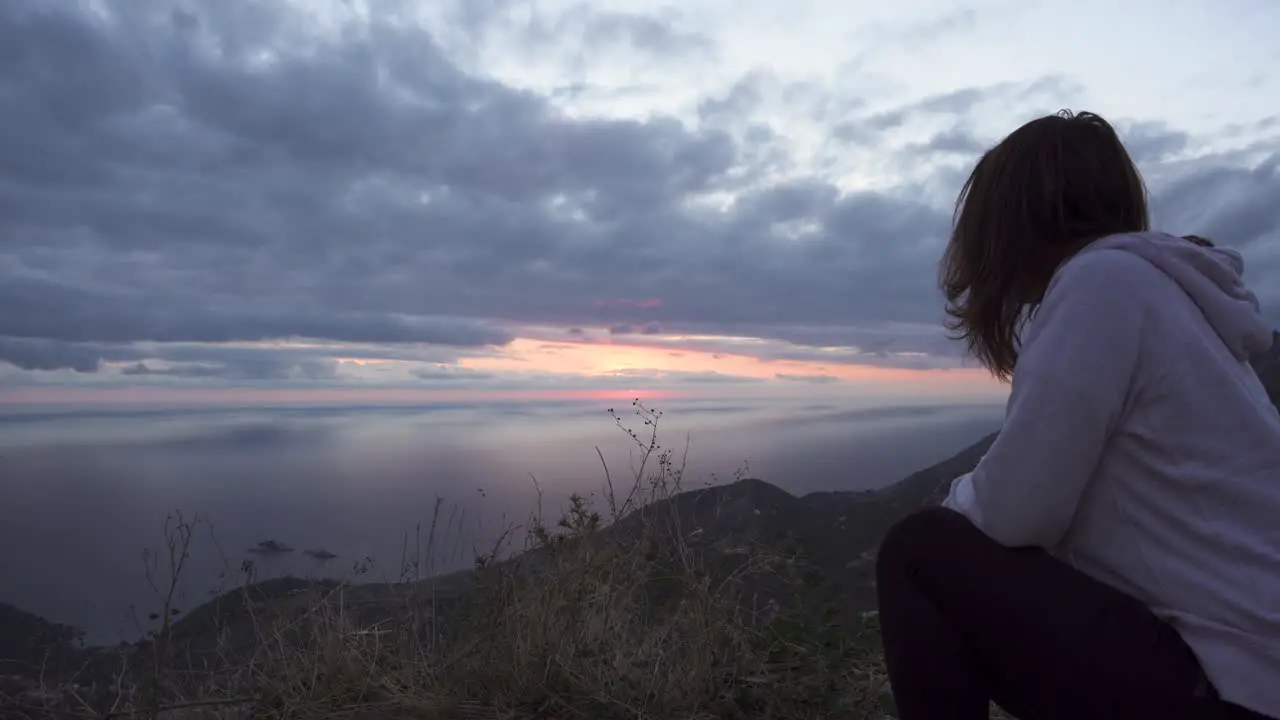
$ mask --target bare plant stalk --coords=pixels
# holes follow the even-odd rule
[[[189,559],[194,527],[199,521],[198,517],[191,522],[186,520],[180,511],[175,511],[166,518],[164,529],[163,568],[161,568],[161,558],[148,550],[143,553],[146,580],[160,603],[160,611],[151,617],[160,621],[159,629],[151,633],[152,674],[148,684],[144,707],[148,717],[154,717],[159,711],[168,669],[172,660],[171,653],[171,635],[173,618],[181,612],[174,605],[186,563]],[[164,578],[158,575],[163,570]]]

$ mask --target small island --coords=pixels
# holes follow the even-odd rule
[[[249,549],[248,552],[267,555],[289,553],[294,551],[294,548],[272,539],[259,542],[257,546]]]

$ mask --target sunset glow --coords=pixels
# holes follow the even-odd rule
[[[712,352],[695,349],[674,350],[669,347],[621,342],[606,343],[572,342],[551,343],[519,337],[495,355],[461,359],[457,365],[472,370],[498,372],[531,372],[563,373],[590,376],[626,375],[634,373],[663,374],[677,373],[708,374],[753,379],[806,378],[861,382],[909,382],[942,375],[956,381],[972,382],[985,376],[981,371],[969,369],[945,370],[919,370],[844,363],[765,359],[741,353]]]
[[[722,396],[833,395],[887,392],[900,395],[967,396],[998,396],[1004,391],[984,372],[976,368],[914,369],[849,362],[858,352],[848,348],[798,348],[818,357],[829,353],[831,360],[777,359],[749,354],[745,351],[778,352],[777,345],[745,338],[635,336],[623,339],[550,341],[530,337],[516,338],[507,345],[445,363],[422,363],[402,358],[351,356],[351,349],[298,342],[266,345],[272,349],[290,348],[327,356],[337,369],[332,378],[306,386],[274,387],[248,381],[223,387],[192,386],[182,377],[167,378],[167,385],[126,383],[132,364],[115,363],[115,385],[0,387],[0,404],[11,406],[51,404],[229,405],[248,404],[410,404],[569,400],[611,401]],[[701,346],[718,344],[740,348],[737,352],[714,351]],[[253,344],[238,344],[236,350],[255,350]]]

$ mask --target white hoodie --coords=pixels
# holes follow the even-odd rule
[[[1177,237],[1153,232],[1106,237],[1093,243],[1058,269],[1024,335],[1002,432],[973,472],[955,479],[944,505],[962,513],[1004,546],[1042,546],[1092,576],[1142,600],[1181,632],[1224,699],[1280,719],[1280,417],[1247,359],[1273,344],[1272,329],[1259,313],[1258,299],[1242,284],[1243,259],[1234,250],[1201,247]]]

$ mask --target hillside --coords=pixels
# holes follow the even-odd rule
[[[285,717],[317,717],[318,688],[292,676],[294,672],[315,673],[322,658],[343,666],[323,673],[358,673],[346,663],[378,663],[384,684],[425,687],[412,697],[440,695],[505,711],[454,717],[560,717],[527,710],[549,701],[542,695],[552,683],[528,668],[505,675],[501,689],[477,690],[469,679],[528,655],[565,666],[562,692],[576,695],[575,714],[615,718],[617,709],[602,708],[580,688],[607,682],[606,678],[584,679],[594,656],[641,653],[645,667],[656,661],[674,663],[664,683],[705,675],[696,685],[670,689],[670,711],[654,708],[652,718],[707,703],[727,703],[719,717],[822,717],[885,702],[874,629],[865,615],[875,607],[872,557],[880,536],[894,520],[937,495],[938,486],[974,464],[984,448],[980,444],[881,492],[827,493],[797,497],[756,478],[682,493],[667,490],[607,527],[586,507],[519,557],[413,585],[356,585],[288,579],[258,583],[226,594],[181,616],[154,640],[114,649],[81,649],[72,630],[11,607],[0,607],[0,708],[30,708],[36,697],[62,714],[29,716],[83,717],[66,708],[66,691],[50,695],[47,688],[78,684],[77,696],[97,707],[110,706],[124,693],[133,704],[246,692],[283,694],[310,708]],[[650,648],[655,626],[686,627],[666,642]],[[403,662],[424,652],[432,646],[430,671]],[[550,636],[528,637],[533,627],[559,628]],[[442,667],[473,668],[462,675],[439,676]],[[630,660],[608,672],[629,678]],[[325,682],[340,687],[348,680],[331,677]],[[371,648],[365,638],[384,638]],[[327,651],[315,643],[340,645]]]

